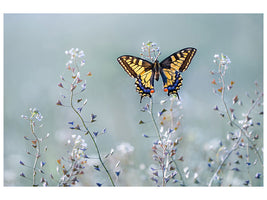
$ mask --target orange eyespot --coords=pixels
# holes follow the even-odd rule
[[[168,92],[168,89],[166,88],[164,88],[164,92]]]
[[[155,91],[153,89],[149,92],[151,93],[154,93]]]

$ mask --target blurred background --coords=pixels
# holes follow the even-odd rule
[[[91,113],[97,114],[97,121],[91,129],[100,131],[106,127],[107,134],[98,139],[99,146],[104,154],[124,142],[129,143],[134,149],[129,158],[129,165],[133,170],[128,182],[124,182],[124,185],[142,186],[147,185],[153,185],[150,180],[145,180],[146,172],[138,172],[147,170],[153,162],[151,155],[151,149],[152,143],[156,138],[145,139],[141,134],[149,134],[153,129],[149,114],[139,112],[142,107],[149,103],[149,99],[144,99],[140,105],[140,97],[135,90],[134,80],[127,75],[117,61],[117,57],[128,54],[140,57],[141,44],[149,40],[157,43],[161,50],[160,61],[176,51],[186,47],[194,47],[198,50],[188,70],[182,74],[184,81],[179,94],[183,105],[183,117],[181,134],[184,139],[180,151],[184,156],[184,167],[188,166],[193,169],[207,167],[207,157],[203,153],[206,146],[224,139],[229,128],[226,121],[221,119],[219,115],[212,110],[219,101],[219,97],[212,93],[212,77],[209,72],[216,66],[213,62],[213,55],[223,53],[232,60],[226,77],[235,82],[233,95],[238,94],[240,99],[244,99],[244,110],[248,110],[245,93],[254,91],[254,81],[258,82],[259,86],[263,88],[263,14],[257,14],[4,14],[4,186],[11,186],[31,185],[30,181],[23,179],[19,175],[25,168],[19,164],[20,159],[29,164],[32,160],[25,152],[31,148],[23,137],[31,134],[29,123],[21,118],[22,114],[29,115],[29,108],[38,108],[44,117],[43,122],[42,134],[50,133],[50,137],[47,141],[48,149],[46,160],[50,169],[55,171],[56,165],[56,160],[66,153],[65,144],[69,136],[74,133],[69,129],[68,121],[77,120],[69,108],[56,107],[56,103],[63,91],[57,86],[60,81],[60,75],[65,73],[66,69],[65,63],[70,59],[64,52],[72,48],[78,48],[84,51],[86,60],[85,71],[90,71],[93,75],[87,79],[87,89],[84,94],[88,100],[87,107],[83,112],[89,117]],[[155,113],[160,111],[160,100],[168,98],[162,89],[162,81],[155,83],[156,92],[154,96],[155,108]],[[137,124],[141,120],[147,122],[144,127]],[[203,177],[202,185],[208,184]],[[90,149],[90,140],[84,136],[88,142]],[[258,131],[262,134],[261,126]],[[229,99],[231,103],[232,95]]]

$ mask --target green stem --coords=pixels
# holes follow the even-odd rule
[[[34,127],[33,123],[34,123],[31,119],[30,122],[31,131],[34,136],[36,143],[37,147],[36,148],[36,154],[34,163],[33,168],[33,186],[38,186],[35,183],[36,170],[37,162],[40,156],[40,142],[37,136],[34,131]]]
[[[93,136],[87,127],[82,117],[78,111],[74,108],[73,103],[73,91],[72,89],[71,94],[70,103],[73,110],[78,116],[80,119],[83,125],[86,130],[86,131],[85,135],[89,134],[92,140],[98,155],[99,160],[101,164],[105,170],[111,182],[112,186],[115,186],[114,182],[111,176],[102,159],[100,153],[99,149]]]
[[[154,117],[153,110],[153,100],[151,96],[150,101],[150,113],[154,126],[156,130],[156,131],[159,141],[162,141],[159,130]]]

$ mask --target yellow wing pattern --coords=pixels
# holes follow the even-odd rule
[[[143,97],[151,97],[151,94],[154,93],[154,77],[157,81],[160,73],[163,81],[164,92],[168,92],[168,95],[172,94],[176,94],[179,99],[178,91],[182,85],[182,78],[179,72],[183,72],[187,69],[197,50],[194,48],[189,47],[176,52],[166,58],[161,62],[156,61],[153,63],[140,58],[128,55],[121,56],[117,59],[120,64],[123,68],[128,74],[130,76],[136,79],[135,83],[137,92],[140,94],[141,98],[140,103]]]
[[[125,55],[126,56],[122,56],[117,59],[118,61],[124,69],[131,77],[136,78],[136,79],[135,83],[137,92],[141,95],[141,98],[140,103],[142,100],[142,98],[146,96],[151,97],[151,93],[155,92],[154,91],[154,77],[153,64],[150,62],[137,57]]]
[[[134,78],[137,78],[138,75],[142,75],[146,72],[152,70],[152,63],[137,57],[125,55],[126,56],[122,56],[117,59],[120,64],[129,75],[130,76]]]
[[[164,68],[170,69],[173,71],[175,71],[184,72],[188,67],[197,50],[194,48],[186,48],[174,53],[165,59],[160,63],[161,67]]]
[[[164,91],[169,93],[168,94],[168,95],[172,94],[176,94],[178,97],[179,99],[178,91],[182,85],[182,82],[183,80],[179,72],[177,71],[175,71],[175,72],[169,69],[163,69],[161,75],[163,82]]]

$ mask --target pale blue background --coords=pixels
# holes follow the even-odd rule
[[[253,91],[255,79],[263,87],[263,15],[259,14],[114,14],[73,14],[69,15],[57,14],[5,14],[4,19],[4,155],[5,185],[25,185],[18,175],[23,168],[19,165],[19,160],[27,160],[26,153],[27,146],[23,139],[24,135],[30,134],[28,123],[20,118],[20,114],[28,114],[28,107],[37,107],[44,116],[44,127],[42,131],[51,133],[50,144],[51,166],[55,165],[55,155],[60,156],[65,150],[52,145],[58,143],[63,131],[70,133],[67,123],[73,116],[68,108],[63,109],[55,106],[61,91],[57,86],[60,81],[59,77],[65,70],[65,64],[69,58],[63,53],[72,47],[84,50],[86,57],[86,66],[93,75],[88,81],[86,95],[88,99],[87,112],[97,114],[97,129],[107,128],[109,135],[100,139],[101,148],[105,153],[123,141],[131,143],[135,148],[133,159],[137,167],[143,162],[147,165],[152,162],[150,151],[151,141],[145,140],[141,135],[153,125],[149,122],[146,128],[142,129],[138,124],[139,120],[150,120],[149,116],[139,111],[142,106],[149,102],[147,98],[141,105],[139,101],[140,97],[135,91],[134,80],[130,78],[116,61],[117,56],[125,54],[139,55],[142,42],[151,41],[155,42],[160,46],[162,54],[159,58],[160,61],[177,50],[190,46],[198,49],[197,53],[187,71],[183,73],[184,81],[180,93],[184,109],[183,135],[184,139],[184,151],[198,152],[206,141],[215,138],[225,138],[224,132],[227,128],[212,109],[218,100],[212,93],[211,77],[209,72],[213,67],[213,56],[222,52],[230,57],[232,62],[228,72],[235,81],[235,91],[239,93],[244,97],[246,91]],[[155,83],[156,92],[154,97],[158,102],[167,96],[162,89],[162,81]],[[192,162],[200,162],[197,155],[191,154]],[[143,185],[142,181],[136,185]]]

